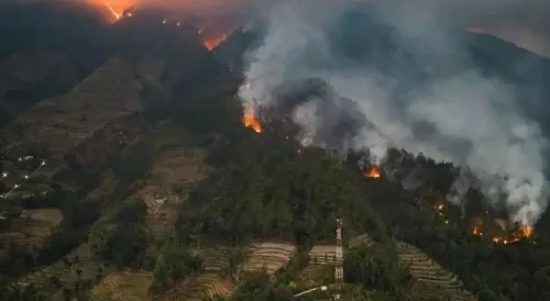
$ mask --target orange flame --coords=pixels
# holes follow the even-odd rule
[[[522,225],[519,230],[524,238],[528,238],[527,239],[532,237],[534,233],[532,227],[528,225]]]
[[[87,0],[87,2],[93,5],[104,7],[108,13],[112,16],[112,21],[115,22],[122,18],[124,11],[131,7],[135,5],[136,0]],[[132,16],[128,15],[130,17]]]
[[[254,132],[259,133],[257,134],[262,133],[262,128],[261,124],[257,118],[256,118],[254,110],[250,108],[246,109],[245,109],[242,121],[245,126],[246,127],[251,128]]]
[[[534,231],[532,227],[528,225],[521,225],[517,230],[506,237],[500,236],[496,236],[492,238],[493,243],[498,244],[505,244],[505,245],[517,242],[521,240],[527,240],[532,239],[533,235],[534,235]]]
[[[381,171],[379,166],[375,165],[374,165],[369,169],[364,171],[363,174],[364,177],[372,179],[376,179],[381,177]]]
[[[121,18],[121,14],[116,11],[111,4],[107,1],[106,1],[104,5],[113,16],[116,19],[114,20],[119,20]]]
[[[223,34],[225,35],[214,37],[204,38],[203,44],[210,52],[221,44],[227,39],[228,35],[227,34]]]
[[[505,238],[500,236],[496,236],[491,240],[496,244],[502,244],[506,245],[514,243],[519,241],[521,239],[516,237],[509,238]]]
[[[480,236],[480,237],[484,235],[483,231],[482,230],[479,226],[475,225],[474,225],[472,229],[472,234],[475,236]]]

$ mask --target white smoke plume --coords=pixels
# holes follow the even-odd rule
[[[409,68],[425,68],[429,74],[432,63],[441,67],[438,75],[413,81],[397,72],[385,73],[374,67],[360,63],[341,55],[336,48],[334,38],[335,28],[339,28],[339,20],[351,9],[360,10],[358,1],[302,0],[282,2],[273,7],[267,15],[268,25],[263,43],[249,55],[251,60],[245,75],[248,84],[241,87],[239,93],[245,107],[262,108],[279,106],[281,102],[280,92],[315,78],[325,83],[331,92],[324,97],[313,97],[305,99],[293,108],[292,120],[302,129],[299,139],[305,143],[334,148],[334,142],[326,132],[336,131],[339,116],[353,116],[354,130],[338,136],[340,149],[369,150],[376,160],[381,160],[389,147],[401,148],[416,154],[422,153],[438,161],[449,161],[468,169],[477,179],[486,197],[494,203],[504,202],[513,221],[533,225],[547,207],[547,181],[543,173],[545,166],[543,155],[546,145],[538,124],[522,114],[510,88],[505,83],[481,73],[469,61],[459,40],[453,38],[452,27],[436,14],[425,13],[424,7],[414,7],[385,5],[366,8],[400,37],[399,49],[381,49],[377,50],[413,53],[414,65],[392,65],[389,69],[403,68],[402,73],[409,74],[417,71]],[[453,187],[459,202],[470,183],[461,178]],[[347,41],[353,44],[362,41]]]

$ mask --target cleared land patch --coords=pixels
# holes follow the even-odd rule
[[[397,250],[400,263],[408,267],[411,274],[416,281],[412,289],[412,293],[415,299],[413,300],[426,301],[477,301],[475,297],[464,289],[462,283],[457,276],[448,271],[432,260],[423,252],[419,249],[409,244],[402,242],[397,242]]]
[[[146,183],[138,193],[143,199],[147,207],[146,224],[152,237],[156,240],[163,240],[175,236],[175,224],[178,217],[177,213],[181,205],[187,198],[187,194],[191,191],[192,187],[206,176],[206,167],[204,161],[205,154],[202,150],[198,149],[179,147],[174,147],[159,152],[154,160],[150,175]]]
[[[264,271],[268,274],[273,274],[285,267],[296,253],[297,249],[295,245],[288,243],[265,242],[252,245],[252,250],[250,254],[243,264],[241,269],[245,272],[251,272]]]
[[[216,296],[220,296],[225,298],[229,298],[235,289],[235,284],[229,279],[221,276],[215,273],[204,273],[197,276],[183,280],[177,285],[164,293],[159,297],[154,300],[161,301],[197,301],[210,300]]]

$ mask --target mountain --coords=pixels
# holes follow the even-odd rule
[[[320,148],[302,146],[291,138],[294,130],[283,117],[264,123],[260,134],[241,125],[242,107],[236,96],[246,61],[242,55],[260,44],[261,32],[238,30],[212,52],[205,48],[196,28],[187,23],[165,22],[164,11],[145,9],[131,10],[111,26],[89,15],[85,6],[12,6],[4,17],[20,16],[20,26],[0,21],[17,43],[2,48],[0,75],[1,100],[10,113],[0,135],[0,300],[229,300],[238,301],[297,300],[294,295],[317,287],[303,300],[328,300],[340,292],[343,300],[481,300],[549,300],[550,242],[541,230],[525,236],[507,224],[495,222],[502,213],[485,205],[476,191],[468,193],[473,202],[463,208],[444,201],[458,170],[454,166],[393,149],[382,166],[365,165],[364,154],[351,153],[345,158]],[[398,79],[404,88],[461,70],[465,62],[514,86],[518,96],[525,96],[525,111],[544,117],[548,61],[495,38],[458,30],[457,34],[469,51],[466,58],[452,53],[436,57],[407,50],[395,29],[359,13],[350,13],[333,32],[339,55]],[[325,83],[312,78],[298,91],[287,96],[290,102],[311,94],[320,95],[332,93]],[[344,283],[340,290],[334,285],[337,245],[341,245]],[[45,28],[44,33],[30,25],[33,18]]]
[[[107,51],[103,35],[107,25],[100,14],[88,7],[68,2],[60,2],[46,3],[41,1],[24,4],[9,2],[0,4],[0,39],[11,42],[0,44],[0,115],[4,116],[0,124],[13,117],[36,101],[67,91],[96,68],[106,57]]]

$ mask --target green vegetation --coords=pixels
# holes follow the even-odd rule
[[[143,225],[145,214],[145,206],[143,200],[139,199],[128,199],[115,216],[113,223],[106,227],[102,228],[102,231],[98,231],[94,244],[97,253],[104,259],[114,264],[119,267],[125,267],[135,265],[142,265],[145,248],[147,247],[148,239]]]
[[[403,199],[398,197],[402,188],[392,187],[390,191],[384,193],[388,195],[393,192],[397,197],[385,197],[386,202],[375,202],[374,205],[381,216],[390,227],[396,238],[416,245],[445,267],[457,275],[462,281],[466,289],[476,294],[481,301],[501,301],[550,300],[550,258],[544,255],[550,251],[550,245],[544,237],[538,237],[535,245],[526,240],[508,245],[494,245],[488,232],[491,227],[500,229],[497,225],[493,225],[495,216],[482,214],[486,210],[480,193],[471,190],[467,197],[467,205],[462,210],[451,205],[445,208],[444,217],[439,215],[433,208],[434,202],[441,201],[448,191],[453,179],[454,168],[448,164],[438,163],[423,157],[414,157],[410,155],[393,151],[390,155],[389,163],[400,162],[396,167],[401,171],[421,166],[426,170],[429,184]],[[471,235],[471,223],[474,219],[483,221],[485,237],[476,237]],[[379,185],[376,189],[383,190]],[[447,225],[445,219],[450,221]]]
[[[540,300],[550,300],[549,286],[550,282],[550,260],[546,254],[550,251],[550,247],[546,242],[535,245],[525,242],[521,242],[510,245],[495,245],[489,241],[478,238],[452,228],[445,229],[442,225],[433,224],[431,228],[426,226],[414,236],[408,235],[409,239],[413,240],[424,250],[460,277],[468,289],[476,293],[482,301]]]
[[[31,286],[23,286],[15,284],[6,287],[0,296],[0,301],[44,301],[49,300],[44,296],[37,290]]]
[[[395,246],[390,242],[383,244],[377,244],[369,246],[362,244],[353,248],[347,252],[344,261],[345,278],[346,282],[361,284],[365,288],[375,291],[384,292],[389,298],[385,300],[403,300],[407,294],[411,284],[411,277],[407,270],[399,265]]]
[[[287,145],[274,143],[267,138],[254,136],[228,145],[222,142],[210,152],[209,161],[219,167],[218,172],[200,184],[190,196],[188,204],[182,209],[179,225],[179,232],[185,240],[191,235],[206,234],[213,238],[243,241],[254,238],[267,238],[272,237],[296,240],[301,242],[310,241],[332,234],[334,230],[334,225],[325,221],[334,221],[339,214],[347,217],[350,225],[360,231],[367,230],[378,233],[384,233],[384,226],[374,215],[361,187],[362,177],[358,174],[343,167],[337,159],[318,149],[308,149],[299,154]]]
[[[272,282],[266,273],[254,273],[247,276],[239,286],[232,296],[231,301],[284,301],[293,300],[293,295],[286,283]]]
[[[153,273],[153,282],[150,289],[155,293],[160,293],[170,285],[174,281],[178,279],[200,271],[202,268],[202,258],[189,252],[183,245],[175,241],[169,241],[163,248],[160,255],[157,257]]]

